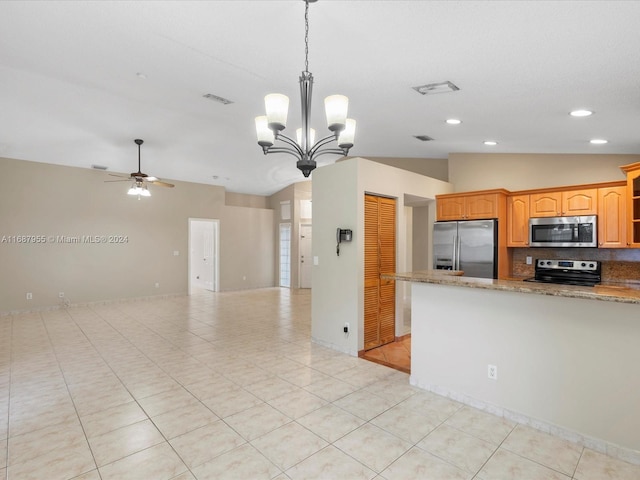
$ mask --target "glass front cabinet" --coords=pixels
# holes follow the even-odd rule
[[[628,246],[634,248],[640,248],[640,162],[627,165],[621,167],[622,171],[626,173],[627,179],[627,236]]]

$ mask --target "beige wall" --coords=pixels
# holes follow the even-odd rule
[[[177,182],[174,189],[151,187],[152,197],[139,199],[126,195],[129,183],[104,183],[109,178],[107,172],[0,158],[0,238],[16,235],[34,235],[75,237],[84,235],[97,236],[117,235],[126,237],[126,243],[74,244],[49,241],[43,244],[0,243],[0,312],[27,310],[61,304],[58,293],[63,291],[70,304],[169,294],[187,294],[188,218],[220,218],[220,290],[273,286],[273,210],[225,206],[225,192],[223,187]],[[33,292],[33,300],[26,301],[26,292]]]
[[[520,422],[532,425],[616,456],[625,457],[618,447],[640,459],[640,377],[636,371],[640,363],[638,305],[595,300],[412,282],[412,346],[411,383]],[[497,380],[489,379],[487,373],[488,364],[497,366]]]
[[[362,233],[364,229],[364,192],[397,198],[396,230],[397,234],[396,266],[398,271],[412,270],[409,233],[407,216],[412,210],[405,207],[405,197],[410,197],[414,202],[421,198],[430,208],[431,223],[435,215],[434,200],[436,194],[451,192],[452,186],[445,182],[361,158],[351,159],[316,169],[313,175],[313,256],[319,261],[313,268],[312,313],[312,338],[316,342],[355,356],[364,347],[364,239]],[[403,317],[404,285],[396,284],[396,335],[402,334]],[[336,255],[336,227],[353,229],[353,242],[341,244],[340,255]],[[350,323],[351,332],[348,336],[342,332],[345,321]]]
[[[449,181],[448,160],[439,158],[417,158],[395,157],[375,157],[367,156],[367,160],[375,161],[375,162],[409,171],[415,173],[443,181]]]
[[[514,154],[450,153],[449,158],[449,180],[454,186],[456,192],[461,192],[497,188],[504,188],[510,191],[622,180],[626,178],[619,168],[620,166],[640,161],[640,155],[602,155],[540,154]]]

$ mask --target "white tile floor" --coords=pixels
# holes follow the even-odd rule
[[[640,478],[640,468],[409,386],[407,374],[310,344],[310,292],[277,288],[114,304],[0,317],[0,477],[13,480],[102,479],[134,480],[193,479],[445,479],[512,480],[540,479],[619,480]]]

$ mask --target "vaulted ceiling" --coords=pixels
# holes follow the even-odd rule
[[[263,155],[255,139],[254,117],[264,113],[263,95],[276,91],[290,96],[289,132],[300,124],[298,76],[304,68],[304,2],[300,0],[277,1],[8,1],[0,2],[0,156],[76,167],[107,166],[109,172],[134,172],[137,168],[136,138],[143,138],[142,170],[157,177],[225,186],[229,191],[266,195],[303,178],[290,155]],[[444,158],[451,152],[489,152],[611,154],[640,153],[640,1],[367,1],[321,0],[309,6],[309,68],[315,79],[312,123],[316,130],[326,132],[322,98],[338,92],[350,98],[349,115],[358,121],[353,156]],[[411,87],[450,80],[461,90],[448,93],[421,95]],[[573,118],[567,113],[576,108],[589,108],[596,113],[588,118]],[[227,106],[202,97],[208,93],[233,101]],[[592,138],[607,138],[608,144],[592,145]],[[462,120],[458,126],[444,123],[449,117]],[[320,157],[321,164],[333,163],[337,157]],[[421,142],[415,136],[424,134],[434,140]],[[484,140],[495,140],[498,145],[484,146]]]

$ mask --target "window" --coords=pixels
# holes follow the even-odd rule
[[[279,233],[279,286],[289,288],[290,286],[291,253],[291,223],[284,223],[280,224]]]

